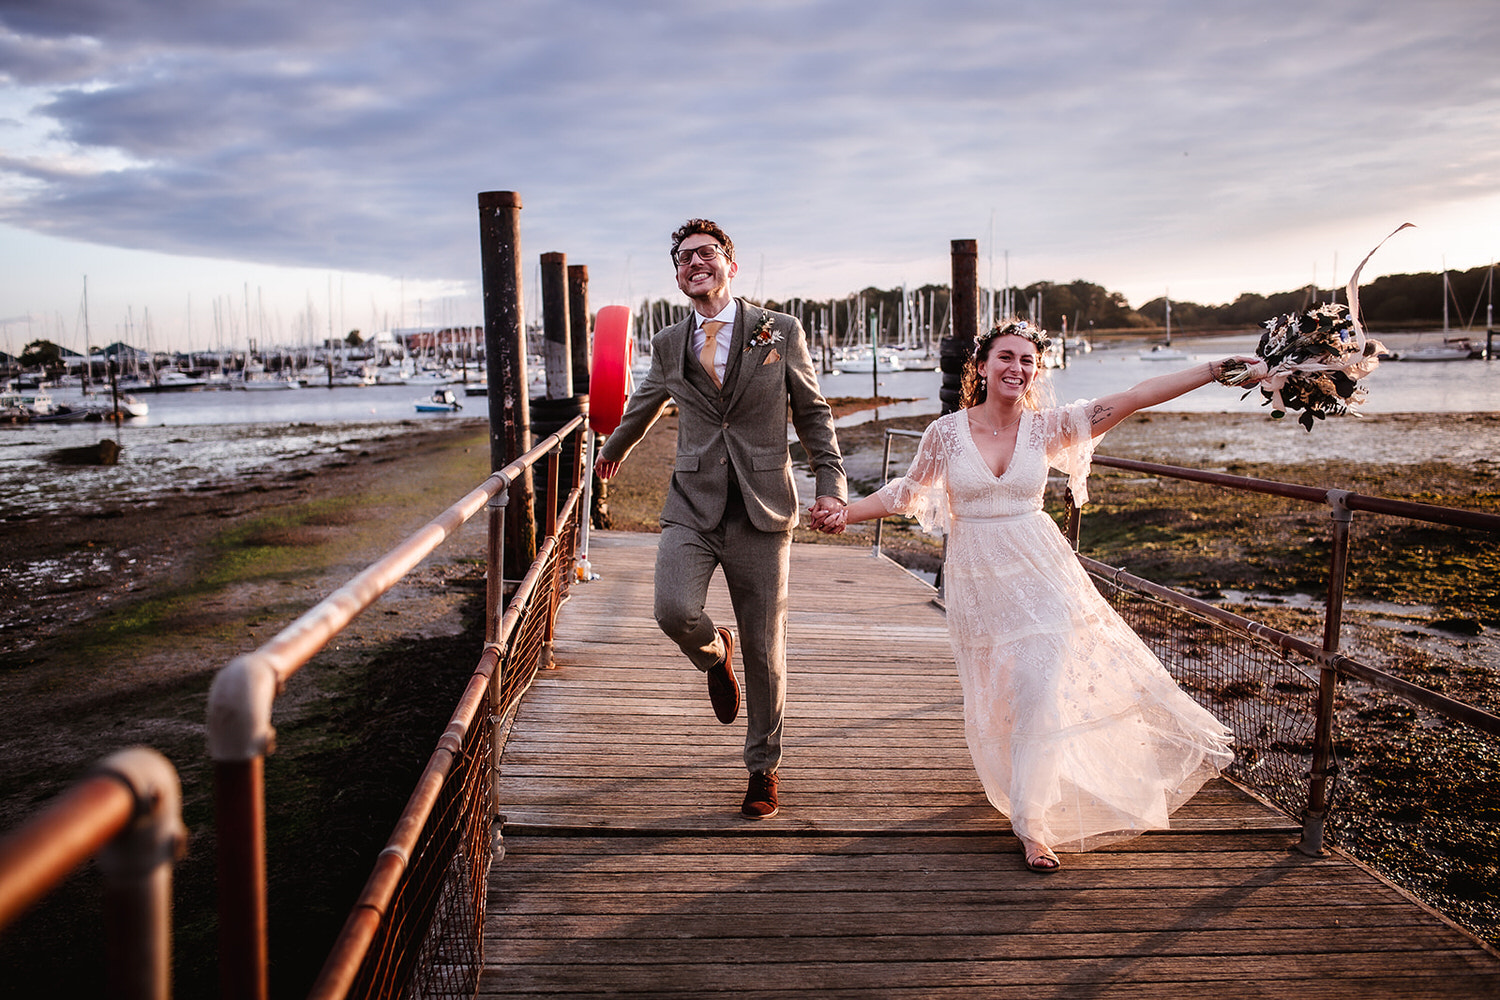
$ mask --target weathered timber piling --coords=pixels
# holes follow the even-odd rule
[[[496,472],[529,450],[530,413],[527,386],[525,330],[523,325],[519,216],[522,202],[517,191],[481,192],[478,197],[486,350],[491,467]],[[533,505],[533,481],[529,467],[508,491],[504,577],[519,580],[536,556],[535,526],[530,515]]]
[[[543,311],[544,361],[546,373],[546,398],[555,400],[573,396],[573,378],[570,342],[566,254],[559,252],[541,254],[541,290]]]
[[[589,310],[588,289],[588,269],[586,265],[568,265],[567,272],[572,378],[574,392],[585,395],[589,393],[592,324]]]
[[[951,303],[952,326],[950,336],[943,338],[940,345],[940,363],[942,378],[939,394],[942,413],[954,412],[960,407],[963,367],[978,334],[977,240],[951,240],[951,268],[952,272]]]

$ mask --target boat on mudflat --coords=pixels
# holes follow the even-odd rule
[[[68,423],[86,420],[90,415],[90,409],[86,407],[64,403],[59,403],[50,407],[46,412],[33,414],[30,419],[36,423]]]
[[[418,412],[452,412],[462,409],[462,404],[451,389],[443,388],[436,391],[426,398],[415,401],[415,407]]]

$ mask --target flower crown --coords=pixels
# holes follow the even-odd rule
[[[976,352],[982,344],[997,337],[1010,335],[1022,337],[1035,345],[1039,353],[1045,351],[1050,345],[1050,340],[1046,331],[1038,326],[1034,326],[1024,320],[1012,320],[994,325],[990,330],[975,337],[974,348]]]

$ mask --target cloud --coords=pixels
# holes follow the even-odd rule
[[[716,215],[744,246],[763,247],[778,275],[824,275],[830,286],[787,291],[831,295],[863,284],[941,278],[949,238],[984,235],[992,218],[1002,245],[1068,271],[1031,277],[1103,279],[1112,259],[1303,232],[1382,210],[1485,195],[1500,178],[1500,76],[1490,68],[1500,27],[1460,0],[1413,5],[1398,2],[1081,4],[840,2],[721,4],[444,0],[431,4],[47,1],[0,8],[0,64],[11,83],[45,90],[26,120],[47,123],[47,140],[0,160],[0,220],[26,230],[141,249],[288,265],[467,280],[477,276],[475,193],[520,190],[528,251],[560,249],[618,270],[627,261],[669,291],[664,236],[688,214]]]

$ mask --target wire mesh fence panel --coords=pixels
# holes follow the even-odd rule
[[[1331,840],[1494,945],[1500,945],[1500,767],[1500,738],[1440,715],[1396,695],[1353,679],[1340,683],[1335,720],[1339,757],[1327,831]]]
[[[581,508],[575,491],[557,528],[556,544],[548,546],[528,573],[533,585],[526,593],[524,608],[503,641],[498,663],[487,682],[498,686],[494,715],[487,709],[477,712],[465,729],[462,747],[445,777],[434,808],[425,818],[419,839],[348,997],[414,1000],[466,1000],[476,993],[482,960],[487,879],[494,855],[493,776],[495,726],[532,682],[544,656],[549,632],[570,584],[579,531],[577,513]]]
[[[1272,644],[1153,597],[1128,589],[1105,577],[1092,574],[1099,590],[1167,668],[1179,685],[1235,733],[1235,760],[1227,772],[1296,817],[1305,809],[1315,727],[1317,669],[1299,662]]]
[[[1396,693],[1344,677],[1335,696],[1334,755],[1326,838],[1495,946],[1500,940],[1500,738],[1425,708]],[[1296,817],[1306,809],[1317,696],[1317,667],[1261,639],[1091,573],[1099,589],[1190,694],[1234,731],[1236,757],[1228,773]]]
[[[482,959],[481,939],[491,842],[489,777],[492,719],[481,712],[467,731],[462,752],[447,775],[433,811],[428,816],[398,888],[349,995],[357,997],[466,998],[474,995]]]

